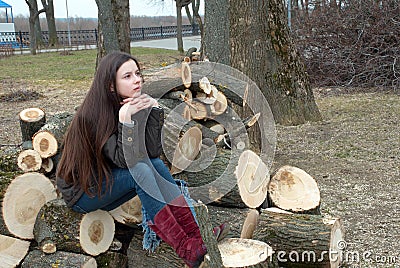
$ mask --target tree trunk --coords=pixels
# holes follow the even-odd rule
[[[175,0],[176,5],[177,17],[177,47],[179,52],[183,53],[184,51],[183,47],[182,28],[182,0]]]
[[[37,36],[35,26],[35,16],[37,12],[37,3],[36,6],[36,11],[34,7],[36,0],[25,0],[26,4],[28,5],[29,11],[29,22],[30,44],[30,51],[32,55],[36,55],[37,49],[37,44],[36,39],[37,41]]]
[[[130,54],[130,27],[129,20],[130,22],[129,4],[129,0],[112,0],[113,14],[114,19],[117,32],[117,36],[119,45],[120,46],[120,50],[129,54]]]
[[[96,68],[102,58],[107,54],[113,51],[123,51],[130,53],[129,7],[129,0],[96,0],[98,8],[98,32],[99,34],[97,59]]]
[[[242,71],[255,81],[267,99],[274,115],[276,122],[287,125],[294,125],[322,119],[316,105],[305,68],[296,49],[289,32],[283,1],[277,0],[249,1],[241,1],[235,0],[230,2],[231,62],[232,67],[237,68]]]
[[[49,36],[48,43],[49,47],[54,47],[58,45],[58,40],[57,36],[55,20],[54,15],[54,9],[53,0],[41,0],[43,6],[46,14],[46,18],[48,27],[48,32]]]
[[[207,26],[205,34],[205,55],[212,61],[229,64],[243,72],[259,86],[271,108],[276,122],[287,125],[293,125],[311,121],[320,120],[321,116],[315,103],[312,90],[303,64],[290,36],[283,2],[279,0],[247,1],[234,0],[222,6],[219,1],[212,0],[205,3],[205,22]],[[230,60],[222,61],[221,58]],[[226,50],[221,49],[222,45]]]
[[[223,64],[230,65],[230,51],[229,20],[229,0],[208,0],[204,2],[205,6],[204,31],[203,55],[211,61]]]

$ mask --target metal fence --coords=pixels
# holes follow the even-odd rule
[[[58,42],[60,46],[93,45],[97,45],[98,35],[97,28],[92,30],[57,31]],[[145,40],[169,38],[177,37],[177,26],[162,26],[158,27],[152,27],[130,28],[130,38],[132,42],[136,41]],[[29,48],[30,40],[29,32],[20,32],[0,32],[0,46],[8,46],[10,45],[14,48]],[[182,25],[182,36],[192,36],[199,35],[200,33],[198,25]],[[46,46],[48,43],[49,38],[48,31],[42,31],[42,38]]]

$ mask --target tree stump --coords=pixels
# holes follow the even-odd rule
[[[270,200],[272,205],[284,210],[291,211],[297,213],[320,214],[319,208],[320,202],[320,192],[316,181],[308,174],[303,170],[299,168],[290,166],[283,166],[277,170],[275,174],[271,178],[268,190]]]
[[[48,267],[83,268],[94,268],[98,267],[95,258],[86,255],[69,252],[58,251],[53,254],[46,254],[38,250],[31,250],[24,260],[21,266],[22,268],[43,267]]]
[[[24,239],[33,239],[33,229],[38,212],[45,203],[58,197],[57,196],[55,188],[51,181],[43,174],[35,172],[30,172],[17,176],[9,185],[4,195],[2,210],[3,218],[7,229],[16,237]]]
[[[115,225],[112,217],[108,212],[99,210],[84,214],[78,213],[69,208],[65,205],[64,201],[60,199],[56,199],[46,203],[40,210],[34,226],[34,237],[42,251],[46,252],[49,249],[60,251],[89,254],[89,255],[96,256],[108,250],[114,238]]]
[[[44,112],[42,109],[36,108],[28,108],[26,109],[25,109],[19,113],[19,120],[22,138],[23,142],[27,141],[31,141],[34,134],[44,125],[46,121],[46,117]]]
[[[329,265],[329,267],[339,267],[341,261],[342,249],[340,245],[344,239],[344,230],[340,219],[328,216],[287,213],[272,212],[267,209],[263,209],[260,215],[258,226],[254,232],[253,239],[259,240],[267,243],[271,245],[276,254],[273,256],[278,257],[278,261],[292,263],[300,263],[322,267]]]
[[[28,252],[30,244],[30,242],[7,236],[0,235],[0,253],[1,267],[17,267],[24,258]]]

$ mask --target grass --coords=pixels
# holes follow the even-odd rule
[[[65,83],[69,84],[73,81],[84,81],[92,79],[95,70],[97,50],[82,50],[78,51],[73,51],[69,53],[62,53],[64,51],[40,53],[33,55],[28,54],[24,55],[16,55],[6,58],[0,59],[0,81],[5,80],[22,80],[26,83],[33,83],[56,80],[60,83]],[[152,48],[146,48],[139,47],[131,49],[131,54],[136,56],[145,69],[164,66],[176,62],[181,56],[178,51],[164,49]]]

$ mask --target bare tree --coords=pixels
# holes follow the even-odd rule
[[[315,102],[307,74],[304,66],[297,51],[289,32],[283,0],[230,0],[228,5],[222,7],[219,0],[207,0],[205,8],[206,33],[210,26],[208,21],[210,8],[206,7],[210,4],[214,7],[218,7],[222,10],[217,21],[215,13],[211,22],[229,26],[223,30],[229,31],[228,39],[224,34],[221,27],[214,25],[210,28],[221,29],[216,32],[223,35],[213,38],[228,44],[228,50],[217,48],[221,54],[212,53],[215,43],[207,44],[205,52],[211,60],[216,61],[212,56],[219,56],[229,62],[231,66],[242,71],[252,79],[262,91],[270,106],[276,122],[287,125],[299,124],[309,121],[320,120],[321,116]],[[208,37],[205,42],[209,41]]]
[[[58,42],[56,28],[54,13],[54,9],[53,0],[41,0],[43,7],[45,11],[48,29],[49,38],[48,41],[48,45],[51,46],[57,46]]]
[[[41,34],[41,30],[39,18],[39,14],[45,11],[43,10],[45,9],[39,10],[38,9],[37,0],[25,0],[25,1],[28,6],[30,15],[29,17],[29,21],[30,43],[30,47],[31,53],[32,55],[36,55],[36,51],[39,44],[44,44],[43,39]]]
[[[129,0],[96,0],[98,8],[98,23],[99,35],[98,46],[97,63],[99,63],[100,59],[107,54],[113,51],[122,51],[130,53],[130,46],[129,5]]]

